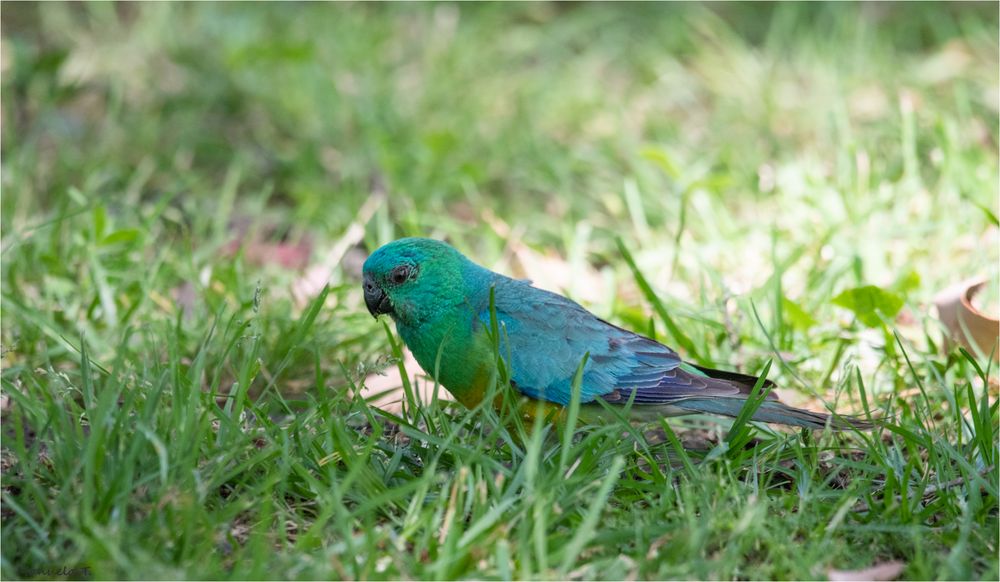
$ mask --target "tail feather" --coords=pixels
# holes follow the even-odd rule
[[[739,388],[742,393],[750,394],[759,379],[757,376],[753,376],[730,371],[719,370],[691,364],[688,365],[709,378],[724,381]],[[776,384],[768,379],[764,379],[762,386],[763,389],[772,389],[777,388]],[[770,391],[767,395],[767,400],[777,400],[777,395]]]
[[[752,420],[762,422],[783,424],[818,430],[829,426],[834,430],[869,430],[873,428],[872,423],[855,417],[820,413],[788,406],[780,402],[768,400],[762,403],[752,416]],[[671,405],[693,413],[708,413],[736,417],[747,401],[741,398],[713,398],[711,399],[687,399],[676,401]]]

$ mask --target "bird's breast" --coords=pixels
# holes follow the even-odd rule
[[[474,408],[482,403],[490,393],[492,384],[497,381],[497,369],[492,342],[482,328],[476,329],[463,325],[442,326],[418,330],[397,325],[397,330],[423,369],[455,397],[457,401],[467,408]],[[511,397],[524,421],[530,424],[539,416],[548,421],[557,421],[563,413],[563,407],[556,403],[534,399],[523,395],[512,386],[504,391],[495,394],[493,403],[496,410],[501,410],[505,395]]]
[[[418,330],[397,323],[397,330],[421,367],[464,405],[471,408],[479,404],[485,396],[487,389],[495,374],[495,365],[489,343],[484,341],[480,334],[474,333],[469,326],[455,323],[448,325],[425,326]]]

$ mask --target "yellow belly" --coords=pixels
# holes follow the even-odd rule
[[[557,424],[563,417],[565,409],[562,405],[550,402],[535,399],[522,395],[513,388],[507,388],[508,394],[498,393],[493,398],[494,409],[499,413],[503,411],[504,397],[515,399],[515,406],[524,423],[533,424],[538,416],[547,422]],[[473,385],[465,390],[452,392],[458,402],[467,408],[472,409],[479,405],[487,396],[489,386],[494,377],[492,373],[476,373]]]
[[[566,408],[561,405],[549,402],[534,399],[522,396],[518,403],[518,410],[523,420],[527,423],[534,424],[539,415],[543,421],[556,425],[563,420]]]

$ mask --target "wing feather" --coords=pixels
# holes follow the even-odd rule
[[[584,369],[581,397],[582,402],[591,402],[598,398],[614,403],[625,403],[631,399],[637,405],[665,404],[684,399],[702,397],[737,397],[748,392],[744,379],[751,377],[728,373],[716,378],[682,370],[680,356],[667,346],[602,320],[567,298],[531,286],[529,282],[500,277],[495,282],[495,301],[498,323],[501,329],[501,352],[508,361],[512,381],[518,390],[528,396],[565,405],[569,403],[573,377],[584,355],[590,355]],[[488,304],[480,307],[479,322],[489,328],[490,314]]]

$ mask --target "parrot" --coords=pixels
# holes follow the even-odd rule
[[[549,418],[559,418],[571,402],[574,380],[583,361],[579,392],[580,412],[628,405],[629,419],[649,420],[691,413],[737,417],[760,379],[754,376],[708,368],[684,362],[676,351],[657,341],[605,321],[567,297],[532,286],[530,281],[511,278],[480,266],[443,241],[417,237],[399,239],[381,246],[365,260],[362,271],[363,297],[371,316],[388,315],[395,323],[397,333],[423,369],[467,408],[476,408],[487,396],[491,383],[496,381],[498,363],[491,332],[495,323],[499,338],[499,353],[508,372],[510,387]],[[766,395],[750,420],[813,429],[868,430],[872,424],[857,418],[809,411],[785,405],[773,394],[774,383],[765,379],[761,387]]]

